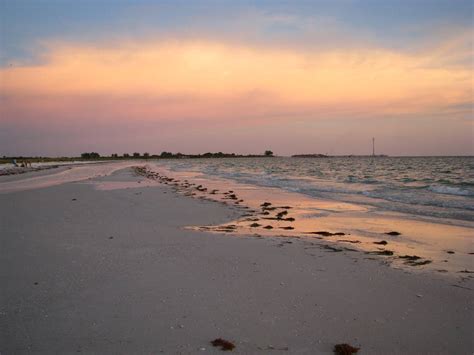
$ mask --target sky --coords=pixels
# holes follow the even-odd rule
[[[159,153],[166,151],[187,153],[230,152],[245,154],[260,153],[268,149],[279,155],[304,153],[347,154],[372,154],[372,137],[376,138],[376,153],[392,155],[474,155],[473,96],[473,2],[461,0],[311,0],[174,1],[118,0],[0,0],[0,156],[77,156],[82,152],[96,151],[103,155],[139,152]]]

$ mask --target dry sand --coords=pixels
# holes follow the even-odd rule
[[[220,337],[233,341],[236,345],[235,354],[330,354],[335,344],[346,342],[361,348],[359,354],[473,354],[473,279],[462,282],[444,275],[410,273],[383,265],[383,258],[368,259],[366,254],[348,251],[336,253],[323,249],[318,241],[284,238],[260,238],[214,234],[183,229],[184,226],[218,224],[238,217],[238,210],[217,203],[180,196],[167,187],[147,186],[127,168],[105,177],[96,177],[91,182],[124,182],[130,188],[98,190],[91,183],[69,182],[54,186],[0,194],[0,354],[42,353],[117,353],[216,354],[222,352],[209,344],[211,340]]]

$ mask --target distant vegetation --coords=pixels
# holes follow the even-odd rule
[[[292,155],[292,157],[305,158],[321,158],[328,157],[328,155],[320,154],[300,154],[296,155]]]
[[[383,157],[387,157],[389,156],[383,154],[375,155],[335,155],[315,154],[296,154],[298,155],[293,155],[290,157],[297,158],[328,158],[332,157],[345,158],[362,158],[360,157],[366,158]]]
[[[100,158],[100,154],[95,152],[90,152],[92,153],[82,153],[81,156],[82,159],[88,159],[86,160],[92,159],[96,159]]]
[[[266,152],[262,155],[255,154],[243,155],[232,153],[225,153],[221,152],[213,153],[209,152],[202,154],[188,154],[178,153],[174,154],[170,152],[162,152],[158,158],[172,159],[189,158],[193,159],[202,158],[234,158],[257,157],[266,157],[273,156],[273,153],[270,151],[264,151]],[[268,152],[271,153],[272,154],[268,154]],[[154,157],[156,156],[151,156]]]
[[[167,152],[165,151],[158,155],[146,152],[142,154],[135,152],[132,154],[124,153],[120,156],[118,153],[114,153],[109,156],[103,156],[96,152],[87,152],[81,153],[80,157],[44,157],[38,156],[34,157],[20,156],[10,156],[12,157],[3,156],[0,160],[0,164],[10,163],[14,160],[19,161],[17,162],[26,160],[33,163],[44,162],[62,162],[86,160],[116,160],[139,159],[177,159],[188,158],[192,159],[205,158],[238,158],[261,157],[273,157],[273,151],[267,150],[262,154],[257,154],[241,155],[233,153],[227,153],[219,152],[215,153],[209,152],[202,154],[188,154]]]

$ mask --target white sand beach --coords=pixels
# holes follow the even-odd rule
[[[474,282],[468,273],[464,279],[434,272],[418,273],[391,267],[382,258],[355,251],[334,252],[325,248],[325,240],[306,238],[223,234],[192,230],[188,226],[219,225],[236,219],[243,214],[239,207],[177,194],[172,188],[135,175],[130,167],[135,163],[103,164],[99,171],[75,174],[80,167],[59,171],[51,168],[36,178],[34,174],[0,177],[0,354],[48,354],[85,353],[108,354],[217,354],[222,351],[209,343],[216,338],[224,338],[235,344],[234,354],[332,354],[335,344],[347,343],[360,348],[359,354],[473,354],[473,296]]]

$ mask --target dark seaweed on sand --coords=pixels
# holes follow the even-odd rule
[[[311,234],[315,234],[323,236],[343,236],[346,234],[341,232],[333,233],[325,231],[318,231],[316,232],[308,232]]]
[[[231,342],[227,340],[220,338],[218,338],[210,342],[215,347],[221,347],[221,350],[224,351],[232,351],[235,347],[235,345]]]
[[[333,252],[341,252],[344,250],[339,248],[338,248],[327,245],[323,245],[325,246],[322,246],[322,248]]]
[[[221,226],[221,229],[236,229],[236,225],[224,225],[226,226]]]
[[[338,344],[334,346],[334,354],[339,355],[349,355],[357,353],[360,349],[352,346],[348,344],[344,343],[345,344]]]
[[[376,251],[368,252],[368,254],[372,254],[386,256],[391,256],[395,253],[392,251],[388,250],[385,250],[381,251]]]
[[[414,261],[419,259],[422,258],[416,255],[411,255],[413,256],[407,255],[402,255],[404,256],[399,256],[399,258],[406,259],[410,261]]]
[[[389,232],[384,233],[391,236],[397,236],[401,235],[401,233],[396,231],[393,231]]]
[[[404,263],[404,264],[412,266],[420,266],[432,263],[432,261],[430,260],[416,261],[422,258],[416,255],[409,256],[411,255],[403,255],[405,256],[400,256],[398,257],[406,260]]]
[[[418,261],[420,262],[413,261],[415,262],[409,261],[408,261],[404,263],[412,266],[419,266],[426,265],[432,263],[432,261],[430,260],[425,260],[423,261]]]

